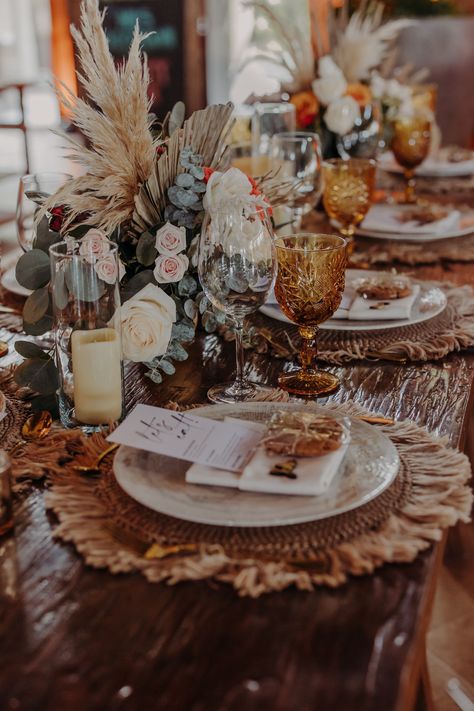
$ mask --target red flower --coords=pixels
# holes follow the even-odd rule
[[[209,167],[205,167],[203,168],[204,172],[204,182],[207,184],[212,174],[215,172],[214,169],[213,169]]]
[[[157,146],[156,149],[156,154],[159,156],[163,155],[166,151],[165,147],[163,146]]]
[[[49,222],[49,227],[52,231],[59,232],[62,226],[63,220],[64,220],[65,212],[64,206],[59,206],[51,208],[50,212],[52,216]]]

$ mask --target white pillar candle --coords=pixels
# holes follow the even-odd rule
[[[75,416],[78,421],[87,424],[94,425],[105,424],[120,418],[122,411],[122,385],[121,352],[120,340],[117,332],[111,328],[101,328],[101,329],[73,331],[71,338],[72,358],[72,367],[74,382],[74,394]]]
[[[256,155],[254,156],[245,156],[232,158],[231,163],[233,167],[237,168],[252,177],[258,177],[267,173],[272,167],[272,162],[270,157],[266,155]]]

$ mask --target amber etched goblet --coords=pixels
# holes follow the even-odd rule
[[[431,122],[424,116],[415,115],[411,116],[402,116],[393,122],[393,135],[391,143],[391,149],[396,160],[403,169],[405,180],[405,203],[412,204],[417,202],[415,191],[415,168],[421,164],[427,156],[430,148],[431,128]]]
[[[309,396],[319,396],[326,395],[336,390],[339,385],[339,379],[332,374],[317,369],[316,364],[318,326],[332,316],[340,304],[345,284],[346,250],[346,240],[336,235],[302,233],[280,238],[275,241],[278,266],[278,272],[275,287],[275,296],[284,314],[298,326],[302,341],[300,356],[301,369],[281,374],[278,381],[281,388],[293,394]]]
[[[334,159],[323,162],[323,174],[324,184],[323,203],[328,216],[338,222],[340,233],[346,238],[348,246],[348,255],[352,254],[354,247],[353,237],[356,227],[362,222],[372,203],[375,185],[376,163],[370,159]]]

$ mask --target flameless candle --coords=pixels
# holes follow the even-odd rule
[[[237,168],[251,177],[258,177],[266,174],[272,167],[272,163],[270,157],[266,155],[256,155],[252,156],[233,157],[231,162],[233,167]]]
[[[74,380],[74,396],[75,416],[78,421],[85,424],[96,425],[102,424],[119,419],[122,412],[121,349],[119,335],[112,327],[99,329],[74,331],[71,336],[72,358],[72,368]]]

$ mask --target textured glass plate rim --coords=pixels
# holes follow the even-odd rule
[[[345,319],[330,319],[319,326],[320,330],[339,331],[382,331],[419,324],[430,320],[440,315],[445,309],[447,305],[447,297],[443,290],[412,278],[413,283],[418,283],[421,288],[420,294],[415,302],[414,307],[415,312],[410,319],[387,321],[357,321]],[[436,308],[426,312],[421,312],[418,305],[424,290],[433,290],[439,293],[441,304]],[[284,323],[296,325],[284,315],[277,304],[265,304],[260,307],[260,311],[267,316]],[[380,271],[372,270],[347,269],[346,273],[351,279],[374,276],[385,273]]]
[[[243,492],[232,488],[191,485],[185,483],[184,476],[188,463],[180,462],[183,469],[182,488],[206,501],[202,507],[194,501],[183,504],[171,497],[171,487],[166,487],[166,479],[158,475],[142,489],[138,484],[136,473],[124,460],[128,457],[138,461],[141,451],[121,445],[114,459],[113,472],[120,487],[132,498],[149,509],[178,519],[201,524],[243,528],[274,527],[299,524],[327,519],[361,507],[379,496],[392,484],[398,474],[400,462],[396,447],[389,438],[376,427],[349,416],[351,426],[362,432],[365,441],[373,442],[372,450],[381,452],[382,461],[376,460],[381,481],[345,504],[328,508],[329,497],[337,493],[334,487],[340,485],[350,462],[356,473],[361,470],[361,458],[350,456],[351,448],[355,448],[355,443],[350,444],[346,456],[333,485],[325,495],[314,497]],[[327,413],[329,408],[319,405],[274,402],[270,403],[245,403],[233,405],[211,405],[193,409],[196,415],[221,419],[225,416],[238,417],[238,410],[259,413],[282,409],[307,409]],[[226,513],[225,506],[229,499],[240,499],[245,505],[246,518],[239,518],[234,514]],[[258,519],[258,513],[263,508],[272,509],[278,499],[288,510],[272,519]],[[220,492],[213,515],[206,512],[207,499],[216,495],[216,491]],[[179,462],[163,456],[150,454],[162,468],[171,462]],[[298,513],[299,508],[304,508],[304,504],[315,507],[303,513]],[[155,497],[150,501],[150,493]],[[171,498],[166,498],[167,491]],[[366,459],[366,467],[370,461]]]
[[[474,151],[473,158],[458,162],[450,165],[459,166],[455,172],[443,172],[441,166],[439,170],[431,169],[422,163],[419,167],[415,169],[415,176],[436,178],[465,177],[474,174],[472,166],[472,162],[474,158]],[[397,163],[391,152],[386,152],[376,160],[378,167],[386,172],[402,174],[404,169]],[[471,167],[464,165],[462,163],[470,163]]]

